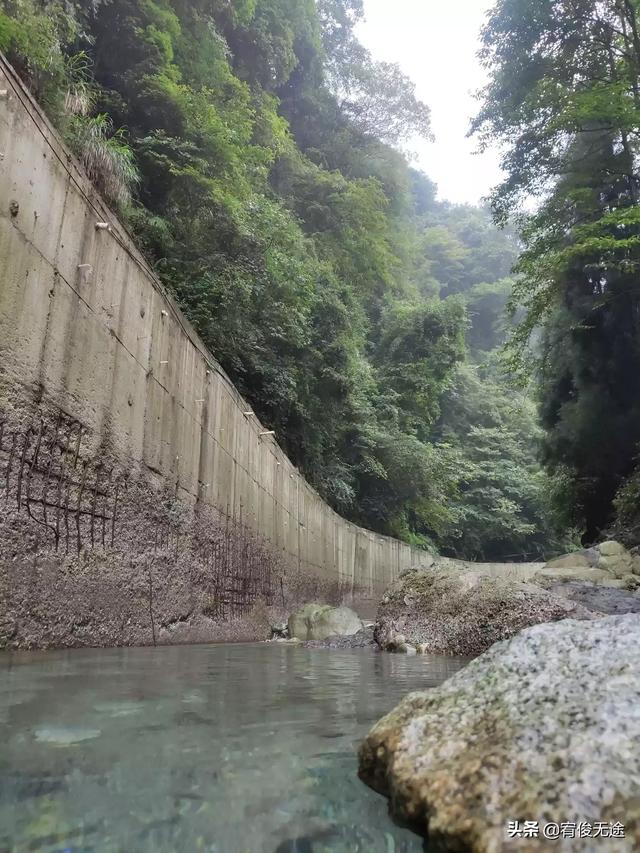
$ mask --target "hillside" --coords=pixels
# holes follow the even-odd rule
[[[261,420],[275,430],[291,459],[338,512],[366,527],[455,556],[475,559],[534,558],[554,549],[545,477],[537,462],[538,430],[533,402],[507,389],[496,362],[508,328],[504,309],[513,283],[508,277],[520,249],[512,230],[498,231],[487,210],[443,203],[429,178],[412,167],[405,151],[412,134],[430,134],[428,106],[417,100],[413,85],[396,66],[376,62],[355,38],[354,27],[363,13],[360,0],[283,0],[183,2],[179,0],[96,0],[91,4],[5,0],[0,6],[0,45],[145,251],[148,259]]]

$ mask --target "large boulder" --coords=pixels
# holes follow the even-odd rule
[[[569,579],[586,581],[608,585],[611,580],[627,580],[631,583],[634,574],[640,575],[640,559],[615,540],[608,540],[588,549],[567,554],[549,561],[543,569],[544,576],[540,571],[534,580],[547,585],[555,580]],[[566,573],[571,573],[571,579]]]
[[[378,610],[375,632],[376,641],[384,649],[392,651],[418,651],[424,653],[470,655],[480,654],[496,642],[510,637],[528,626],[569,617],[592,618],[593,614],[579,604],[552,594],[534,585],[507,578],[485,576],[477,572],[461,573],[448,570],[419,571],[415,570],[402,576],[385,594]]]
[[[549,569],[566,569],[583,568],[587,569],[595,565],[591,560],[588,551],[576,551],[550,560],[545,566]]]
[[[607,540],[596,546],[601,555],[605,557],[621,556],[627,554],[625,547],[620,543],[614,540]]]
[[[634,573],[634,563],[632,555],[617,543],[614,542],[610,543],[603,543],[598,547],[601,555],[597,566],[610,572],[617,578],[623,578]],[[604,545],[617,545],[622,551],[603,551]]]
[[[609,572],[599,568],[567,567],[553,568],[546,566],[536,573],[533,578],[533,582],[546,588],[551,584],[566,581],[584,581],[590,583],[601,583],[605,585],[616,580],[614,576]]]
[[[493,853],[505,850],[546,850],[555,843],[559,849],[624,853],[640,846],[640,616],[627,614],[583,623],[573,620],[531,627],[509,641],[498,644],[438,688],[410,694],[372,729],[359,751],[359,775],[368,785],[390,797],[393,815],[426,833],[436,849]],[[552,843],[542,836],[545,824],[571,822],[575,835]],[[539,821],[539,837],[509,837],[509,822]],[[596,832],[597,821],[604,822],[606,829]],[[586,836],[577,835],[580,823]]]
[[[610,615],[621,615],[627,613],[640,613],[640,594],[626,588],[626,581],[613,580],[604,584],[587,583],[582,581],[568,580],[563,580],[554,583],[548,587],[549,591],[569,599],[592,611]],[[625,583],[625,587],[616,586]],[[640,580],[636,576],[635,581]]]
[[[306,605],[290,616],[288,622],[289,636],[303,641],[310,640],[324,640],[330,637],[354,635],[363,628],[363,623],[354,611],[346,607],[335,607],[321,604],[311,603]]]

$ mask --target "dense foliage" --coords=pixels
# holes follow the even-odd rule
[[[498,217],[510,216],[532,197],[538,201],[536,212],[523,217],[525,248],[514,298],[527,312],[511,347],[515,366],[535,365],[542,406],[545,461],[555,475],[558,511],[585,531],[585,542],[594,541],[614,523],[628,540],[640,541],[639,472],[636,468],[640,437],[640,186],[638,168],[640,113],[640,2],[631,0],[499,0],[484,31],[484,58],[491,77],[475,127],[486,141],[498,139],[504,144],[506,178],[493,197]]]
[[[519,556],[549,547],[545,486],[536,462],[537,429],[531,405],[501,385],[491,353],[505,338],[503,311],[512,285],[508,277],[518,252],[512,232],[499,233],[485,210],[439,203],[430,179],[410,168],[399,146],[414,134],[429,135],[429,111],[397,66],[376,62],[353,35],[362,13],[362,0],[97,0],[1,0],[0,45],[59,126],[97,184],[125,218],[160,277],[174,293],[210,348],[307,477],[339,512],[373,529],[470,557]]]

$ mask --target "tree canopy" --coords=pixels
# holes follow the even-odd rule
[[[504,147],[505,181],[494,191],[493,206],[499,220],[523,210],[523,202],[536,200],[536,212],[522,215],[525,250],[518,265],[513,303],[526,312],[511,345],[513,367],[533,366],[541,403],[544,460],[559,486],[557,511],[584,531],[585,542],[594,541],[615,522],[615,495],[633,475],[640,438],[640,289],[637,284],[640,258],[640,211],[638,207],[638,153],[640,118],[640,43],[637,0],[499,0],[483,33],[483,57],[490,75],[475,128],[483,141],[498,139]]]
[[[354,27],[363,15],[362,0],[93,0],[0,0],[0,45],[83,161],[92,178],[130,227],[154,269],[174,294],[208,346],[304,474],[339,512],[370,528],[455,555],[493,558],[544,550],[548,511],[545,482],[534,453],[539,439],[533,406],[499,380],[492,351],[503,343],[508,326],[504,313],[519,245],[513,230],[498,231],[486,209],[441,203],[429,178],[409,165],[399,146],[414,134],[430,135],[430,112],[399,67],[375,60],[357,40]],[[488,129],[497,108],[498,92],[480,124]]]

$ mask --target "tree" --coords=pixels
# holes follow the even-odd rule
[[[496,532],[487,525],[487,542],[478,521],[473,538],[451,533],[476,500],[471,488],[463,488],[459,474],[471,465],[462,432],[442,438],[443,401],[453,388],[466,352],[467,306],[473,310],[474,335],[490,346],[501,336],[502,285],[513,256],[513,240],[494,229],[485,211],[439,203],[434,183],[410,166],[400,148],[413,133],[429,134],[429,114],[410,81],[395,66],[376,63],[354,36],[354,26],[364,13],[361,0],[101,0],[91,3],[26,0],[0,0],[0,42],[84,161],[96,185],[117,205],[151,264],[263,423],[274,429],[288,455],[333,507],[355,521],[421,546],[441,545],[462,556],[495,549]],[[503,550],[510,534],[521,544],[515,509],[505,512]],[[513,443],[529,441],[524,427],[505,442],[511,461],[518,456]],[[501,445],[496,425],[487,444]],[[473,460],[478,471],[489,465]]]
[[[524,229],[526,249],[518,266],[514,300],[527,312],[511,346],[516,369],[526,361],[537,363],[545,429],[544,459],[565,485],[565,516],[583,526],[585,542],[594,541],[612,520],[614,494],[633,469],[640,432],[640,360],[639,335],[640,291],[636,283],[640,252],[637,167],[639,114],[638,73],[640,58],[636,3],[608,0],[604,3],[530,0],[501,0],[493,11],[483,37],[483,58],[492,71],[475,128],[483,140],[496,137],[505,147],[504,166],[507,176],[492,198],[500,220],[513,213],[526,195],[541,196],[541,208],[527,219]],[[544,329],[535,361],[525,350],[533,330]]]
[[[450,521],[440,532],[437,541],[444,552],[454,556],[462,554],[472,559],[495,561],[547,559],[551,554],[568,549],[570,543],[563,531],[563,523],[554,522],[554,508],[550,499],[551,484],[538,464],[537,450],[543,434],[536,424],[536,409],[532,401],[504,386],[495,364],[490,361],[484,368],[469,364],[459,367],[453,386],[442,401],[442,415],[437,426],[438,452],[455,460],[455,488],[449,501]]]

